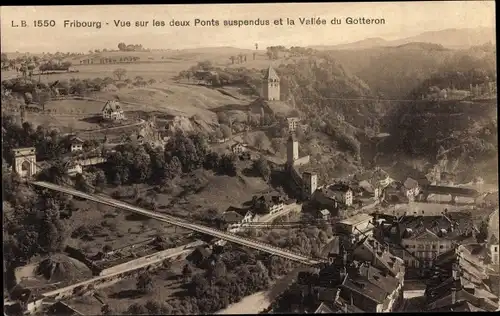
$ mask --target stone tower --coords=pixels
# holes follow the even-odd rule
[[[13,149],[14,157],[13,171],[17,173],[22,178],[27,178],[31,177],[36,174],[37,170],[36,161],[36,151],[34,147],[30,147],[26,148],[21,148]]]
[[[275,70],[270,66],[267,71],[264,77],[263,86],[263,97],[265,100],[272,101],[274,100],[279,101],[280,99],[280,79],[277,74]]]
[[[290,134],[290,135],[287,142],[287,163],[291,166],[293,165],[295,161],[299,158],[298,144],[298,140],[296,138],[294,134]]]
[[[308,172],[304,172],[303,175],[303,194],[305,199],[309,199],[317,189],[317,174],[312,173]]]

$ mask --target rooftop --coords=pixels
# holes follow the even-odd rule
[[[473,189],[463,188],[459,187],[437,186],[433,185],[429,185],[425,188],[428,193],[441,194],[453,194],[463,196],[471,197],[475,197],[479,195],[478,191]]]
[[[404,183],[405,188],[408,189],[413,189],[418,187],[419,183],[415,180],[411,178],[407,178],[405,182]]]
[[[243,216],[235,211],[227,211],[222,214],[222,219],[227,223],[239,223],[243,218]]]
[[[349,185],[341,183],[337,183],[339,184],[334,184],[329,186],[328,189],[329,190],[333,191],[346,192],[352,189],[349,186]]]
[[[120,103],[116,100],[111,100],[106,102],[102,110],[103,112],[106,109],[110,109],[112,111],[122,111]]]
[[[365,221],[369,221],[373,219],[373,218],[371,215],[363,213],[359,213],[361,214],[358,214],[348,218],[338,222],[341,224],[350,225],[356,225],[361,223]]]
[[[264,78],[265,80],[270,79],[275,79],[279,80],[279,77],[276,72],[272,66],[269,66],[269,67],[266,72],[264,76]]]
[[[473,220],[470,214],[458,212],[452,212],[437,216],[404,216],[401,220],[399,224],[403,233],[402,238],[414,239],[431,238],[435,238],[433,237],[455,240],[460,240],[471,236],[473,228],[474,230]]]
[[[331,254],[335,255],[340,254],[340,237],[338,236],[334,236],[330,242],[326,245],[323,247],[321,255],[323,256],[321,257],[329,257],[327,256]]]

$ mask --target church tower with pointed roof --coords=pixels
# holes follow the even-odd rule
[[[279,101],[280,99],[280,79],[277,74],[275,70],[270,65],[264,77],[263,86],[263,97],[265,100],[272,101]]]

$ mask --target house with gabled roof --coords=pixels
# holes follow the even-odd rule
[[[495,311],[498,306],[498,298],[495,294],[491,293],[488,287],[483,283],[471,282],[464,274],[468,268],[455,261],[449,265],[443,264],[437,265],[437,269],[434,275],[428,279],[427,286],[425,292],[426,305],[425,310],[434,312],[463,310],[466,311]]]
[[[74,136],[76,137],[72,137],[70,141],[70,152],[74,152],[83,151],[83,146],[84,142],[81,138]]]
[[[110,100],[112,101],[107,101],[101,111],[103,119],[108,120],[116,121],[123,120],[125,119],[124,112],[120,104],[117,100]]]
[[[353,258],[360,261],[370,262],[371,266],[397,279],[402,285],[405,273],[405,268],[404,261],[400,258],[390,253],[388,247],[371,237],[364,239],[364,242],[357,246],[352,252]]]

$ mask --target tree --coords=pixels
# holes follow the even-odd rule
[[[136,285],[138,291],[144,294],[149,293],[153,288],[153,281],[149,273],[145,272],[140,275],[139,276],[137,280]]]
[[[227,270],[226,266],[223,261],[224,260],[217,260],[214,265],[210,266],[208,273],[211,282],[216,281],[226,276]]]
[[[127,308],[126,314],[133,315],[143,315],[147,313],[147,312],[146,308],[138,303],[135,303],[131,305]]]
[[[276,153],[280,152],[282,142],[280,138],[272,138],[271,140],[271,144],[272,148],[274,151],[274,153]]]
[[[175,178],[181,174],[182,172],[182,165],[178,157],[174,156],[175,157],[172,157],[171,161],[165,165],[164,174],[164,178],[167,180],[171,180]]]
[[[24,92],[24,96],[25,104],[27,105],[31,104],[33,101],[33,97],[31,93],[30,92],[26,92],[25,94]]]
[[[255,136],[255,146],[260,150],[262,150],[265,144],[266,136],[264,132],[260,131]]]
[[[209,71],[213,69],[214,68],[212,62],[208,60],[203,61],[199,62],[198,63],[198,67],[203,70],[205,71]]]
[[[204,166],[206,169],[211,170],[217,169],[219,166],[219,162],[220,158],[218,154],[215,152],[209,152],[205,157]]]
[[[106,304],[101,307],[101,314],[104,315],[112,315],[114,314],[112,310],[108,304]]]
[[[235,175],[237,170],[236,165],[237,158],[235,155],[231,154],[225,154],[221,157],[219,167],[221,171],[228,175],[234,176]]]
[[[122,68],[119,68],[113,71],[113,75],[119,80],[121,80],[125,77],[127,73],[126,69]]]
[[[189,281],[189,280],[191,277],[193,272],[191,267],[189,263],[187,263],[183,268],[182,273],[185,280],[185,281]]]
[[[258,157],[260,158],[253,162],[253,168],[261,177],[267,181],[268,181],[271,174],[271,169],[267,161],[262,157]]]
[[[228,124],[229,122],[229,118],[227,114],[223,112],[218,112],[217,115],[218,120],[219,124]]]
[[[102,191],[104,188],[106,184],[106,176],[103,170],[100,169],[96,171],[94,178],[94,186],[100,190]]]
[[[224,136],[224,135],[220,128],[216,128],[218,129],[215,129],[214,135],[217,140],[219,140],[223,138]]]
[[[223,124],[221,126],[220,124],[220,129],[224,138],[227,139],[228,139],[232,136],[232,132],[230,128],[227,125]]]

